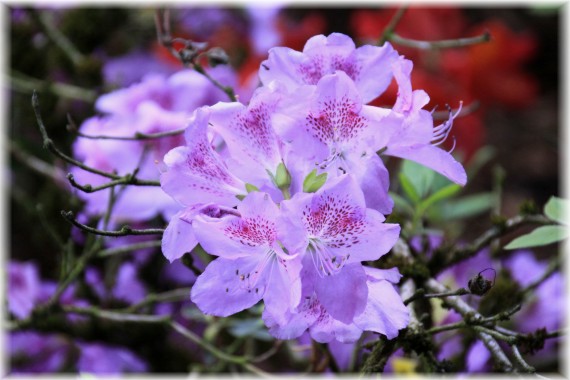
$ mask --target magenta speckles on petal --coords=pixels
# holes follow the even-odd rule
[[[262,217],[256,218],[244,218],[237,220],[233,223],[225,227],[224,232],[226,234],[231,238],[238,241],[243,244],[251,246],[257,246],[265,244],[272,244],[276,238],[275,225]]]
[[[345,96],[337,101],[326,101],[321,104],[321,111],[318,116],[311,113],[307,116],[307,123],[312,127],[306,129],[322,142],[329,144],[340,141],[345,142],[357,137],[359,132],[366,127],[366,120],[355,112],[357,105]]]

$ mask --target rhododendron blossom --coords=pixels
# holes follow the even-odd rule
[[[228,316],[264,301],[263,319],[272,335],[282,339],[296,339],[306,331],[318,342],[354,342],[366,331],[374,331],[393,339],[409,322],[408,312],[395,287],[401,277],[396,269],[380,270],[368,265],[390,251],[399,237],[400,225],[384,222],[394,203],[388,194],[389,174],[377,152],[416,160],[461,184],[465,184],[465,172],[450,154],[436,146],[449,135],[454,115],[446,123],[434,127],[431,113],[422,109],[429,98],[425,92],[411,89],[411,62],[399,56],[390,45],[355,47],[350,37],[336,33],[329,36],[315,36],[308,41],[302,53],[285,48],[271,48],[268,60],[261,64],[259,75],[264,86],[256,90],[248,104],[223,102],[197,109],[189,121],[185,134],[186,145],[174,148],[165,155],[161,184],[163,190],[184,206],[171,220],[164,234],[162,245],[164,255],[172,262],[199,244],[209,254],[217,256],[197,279],[190,297],[205,314]],[[392,109],[366,105],[386,89],[393,77],[401,93]]]

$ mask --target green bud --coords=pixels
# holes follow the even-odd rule
[[[283,163],[280,163],[277,168],[276,176],[274,177],[275,179],[275,183],[279,189],[288,189],[291,183],[291,176],[289,172]]]
[[[315,169],[309,173],[305,179],[303,183],[303,191],[307,193],[313,193],[319,190],[325,183],[327,179],[328,173],[323,173],[317,176],[317,170]]]

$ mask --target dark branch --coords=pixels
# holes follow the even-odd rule
[[[159,235],[164,233],[164,229],[147,229],[141,230],[133,229],[128,226],[123,226],[120,230],[114,231],[109,231],[97,229],[83,224],[77,221],[74,217],[73,212],[69,211],[61,211],[61,215],[68,221],[75,226],[79,228],[84,231],[97,235],[102,236],[108,236],[113,237],[133,235],[150,235],[157,234]]]

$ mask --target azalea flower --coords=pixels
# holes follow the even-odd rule
[[[220,316],[228,316],[252,306],[263,298],[265,302],[266,310],[270,310],[278,316],[284,315],[287,309],[297,306],[300,296],[300,285],[299,280],[300,262],[296,257],[287,254],[278,241],[277,218],[280,212],[267,193],[252,192],[237,207],[240,216],[232,215],[217,219],[201,216],[194,219],[193,225],[195,236],[203,248],[209,253],[220,257],[208,265],[205,270],[197,279],[191,293],[191,298],[204,313]]]
[[[173,149],[165,155],[164,160],[167,169],[160,177],[161,186],[163,190],[183,205],[189,206],[199,203],[207,203],[212,202],[227,206],[235,206],[238,202],[236,195],[246,194],[245,183],[230,172],[220,156],[212,147],[208,137],[207,129],[211,111],[205,106],[195,111],[185,132],[186,146],[181,146]]]
[[[283,140],[290,144],[292,152],[313,164],[312,168],[327,172],[330,178],[348,173],[353,174],[364,192],[368,207],[374,208],[385,214],[390,214],[394,202],[387,196],[389,181],[389,175],[381,159],[376,155],[376,151],[382,147],[382,141],[378,139],[382,133],[382,118],[389,115],[390,110],[364,105],[355,83],[341,70],[334,74],[325,76],[314,86],[305,86],[297,91],[296,95],[283,102],[275,119],[275,125]]]
[[[262,82],[265,86],[275,79],[284,84],[290,92],[303,85],[316,85],[323,76],[340,71],[345,72],[355,83],[365,103],[370,102],[385,90],[392,78],[390,67],[390,60],[398,54],[388,42],[381,47],[369,45],[356,48],[351,38],[343,34],[333,33],[328,36],[318,35],[307,40],[302,53],[285,47],[277,47],[270,49],[268,59],[261,64],[259,75]]]

